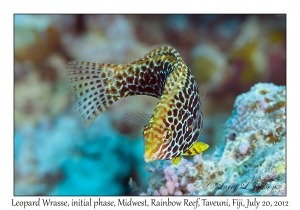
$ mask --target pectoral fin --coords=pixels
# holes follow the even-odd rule
[[[172,158],[172,163],[176,165],[178,164],[181,158],[181,156],[177,156],[179,157]]]
[[[209,148],[209,145],[205,143],[201,142],[196,142],[189,150],[184,153],[184,155],[190,156],[200,154],[204,151]]]
[[[148,125],[150,120],[152,116],[152,114],[138,113],[127,113],[126,112],[125,117],[128,119],[132,121],[137,124],[139,124],[143,126],[144,126]]]

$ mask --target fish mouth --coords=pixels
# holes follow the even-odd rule
[[[145,153],[144,156],[145,163],[146,162],[151,162],[155,160],[155,155],[148,152],[149,153]]]
[[[153,135],[150,131],[149,133],[146,133],[145,138],[145,147],[144,158],[145,162],[151,162],[155,160],[156,160],[156,155],[154,151],[155,146],[156,148],[155,138],[154,140]]]

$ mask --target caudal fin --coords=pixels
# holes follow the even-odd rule
[[[107,65],[102,63],[80,62],[72,61],[67,64],[67,74],[69,92],[71,93],[71,100],[74,106],[75,112],[83,126],[86,127],[90,125],[97,117],[102,112],[115,101],[119,98],[117,93],[109,91],[110,89],[110,84],[113,76],[112,72],[108,72],[106,69]]]

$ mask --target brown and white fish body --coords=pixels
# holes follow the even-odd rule
[[[67,66],[67,74],[69,86],[75,111],[83,125],[86,127],[102,112],[116,101],[127,96],[140,95],[149,95],[160,99],[156,106],[148,124],[144,128],[143,132],[145,143],[145,147],[144,158],[147,163],[156,160],[172,159],[173,163],[177,164],[182,155],[192,155],[199,154],[208,148],[207,144],[197,141],[203,126],[202,108],[203,100],[201,101],[197,83],[191,71],[183,61],[178,52],[170,46],[162,46],[152,50],[143,57],[128,64],[122,64],[118,65],[87,62],[70,62]]]

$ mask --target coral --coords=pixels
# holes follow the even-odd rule
[[[15,195],[102,195],[111,195],[122,194],[124,189],[122,183],[129,173],[131,166],[132,153],[134,153],[134,143],[127,140],[119,141],[119,136],[110,125],[101,123],[101,121],[107,121],[107,114],[103,113],[95,123],[85,130],[81,130],[78,121],[67,115],[61,116],[55,124],[44,122],[40,122],[37,128],[28,123],[20,132],[16,132],[17,142],[20,136],[24,137],[21,146],[18,142],[16,149],[20,151],[15,159],[15,170],[16,174],[15,191]],[[108,184],[112,188],[107,188]],[[48,124],[52,124],[49,128]],[[104,160],[109,159],[109,161]]]
[[[225,145],[223,150],[216,150],[214,154],[203,157],[199,155],[194,156],[193,160],[189,161],[183,158],[178,165],[173,165],[170,161],[160,162],[151,170],[153,174],[150,178],[147,193],[142,193],[142,195],[236,195],[286,195],[285,187],[286,183],[285,176],[286,172],[285,165],[286,119],[286,88],[283,86],[277,86],[273,84],[265,84],[259,83],[252,87],[250,91],[237,97],[232,114],[231,118],[227,121],[225,129]]]
[[[43,119],[56,116],[64,111],[68,105],[69,100],[67,95],[67,91],[61,90],[64,88],[62,84],[57,84],[57,88],[54,88],[52,83],[46,81],[42,81],[38,74],[34,71],[31,71],[25,76],[20,79],[15,85],[15,125],[18,127],[25,123],[30,123],[36,125]]]
[[[237,69],[241,72],[240,79],[240,84],[246,83],[250,81],[257,81],[257,79],[264,77],[266,73],[267,59],[264,46],[261,40],[265,37],[261,35],[262,31],[260,28],[262,27],[260,22],[258,18],[253,16],[246,21],[240,34],[236,39],[232,46],[232,49],[229,57],[232,62],[236,64]]]
[[[258,84],[251,88],[249,93],[238,96],[236,100],[234,105],[235,109],[233,112],[233,116],[228,120],[227,124],[227,128],[225,132],[226,138],[229,138],[230,135],[235,134],[237,138],[243,138],[258,139],[261,135],[268,143],[278,142],[285,134],[286,127],[285,122],[285,108],[286,104],[285,95],[285,87],[278,87],[272,84]],[[249,135],[251,136],[244,136]]]
[[[194,48],[194,49],[191,56],[192,62],[191,68],[197,80],[200,84],[206,83],[207,84],[207,88],[212,89],[219,87],[225,77],[226,63],[226,59],[225,55],[221,53],[218,47],[218,46],[211,44],[201,44]]]
[[[158,99],[144,96],[132,97],[118,101],[101,117],[87,129],[83,129],[78,122],[70,105],[70,100],[65,83],[65,64],[72,60],[83,60],[108,63],[127,63],[139,57],[156,45],[169,44],[175,47],[191,68],[197,79],[201,92],[207,90],[203,111],[205,119],[203,130],[199,140],[210,144],[210,149],[205,153],[206,159],[196,155],[193,159],[183,159],[176,169],[168,163],[161,164],[162,169],[147,166],[154,176],[149,179],[155,190],[148,189],[145,194],[161,195],[160,186],[164,187],[169,195],[197,194],[199,181],[195,181],[198,175],[194,165],[205,168],[214,167],[216,179],[220,180],[216,166],[226,175],[225,169],[216,164],[223,154],[221,150],[210,156],[214,149],[224,144],[222,140],[223,130],[221,123],[228,119],[236,95],[247,90],[258,81],[272,82],[284,86],[286,82],[286,15],[35,15],[23,15],[15,14],[14,19],[14,172],[15,195],[64,195],[68,194],[85,195],[127,195],[131,193],[125,184],[131,175],[139,187],[133,193],[141,192],[148,184],[149,172],[144,169],[142,126],[130,122],[123,116],[128,112],[144,113],[151,114]],[[242,164],[235,173],[238,177],[243,171],[249,171],[251,167],[243,167],[243,161],[253,159],[248,155],[257,152],[261,155],[260,174],[269,165],[269,161],[277,160],[272,171],[266,176],[256,177],[263,183],[274,178],[273,183],[281,183],[285,176],[285,159],[281,159],[284,155],[282,150],[273,153],[275,159],[264,159],[268,152],[259,152],[247,138],[241,135],[246,127],[237,120],[247,125],[247,120],[241,115],[228,124],[226,131],[226,140],[232,142],[225,148],[231,151],[228,155],[236,156],[235,163]],[[285,126],[266,133],[255,133],[257,138],[267,138],[272,149],[272,144],[278,145],[281,133],[285,130]],[[269,115],[277,116],[277,111],[272,111],[286,105],[282,102],[275,104],[266,100],[257,100],[257,105]],[[233,194],[230,189],[210,190],[210,194]],[[240,189],[234,194],[245,194],[250,192]],[[274,189],[274,194],[284,193],[284,190]],[[166,176],[163,169],[168,167],[171,169]],[[261,190],[261,192],[268,195],[269,191]],[[156,181],[159,177],[166,181]],[[201,172],[202,177],[209,175]],[[251,81],[247,84],[240,81]],[[269,123],[270,131],[273,126]]]

